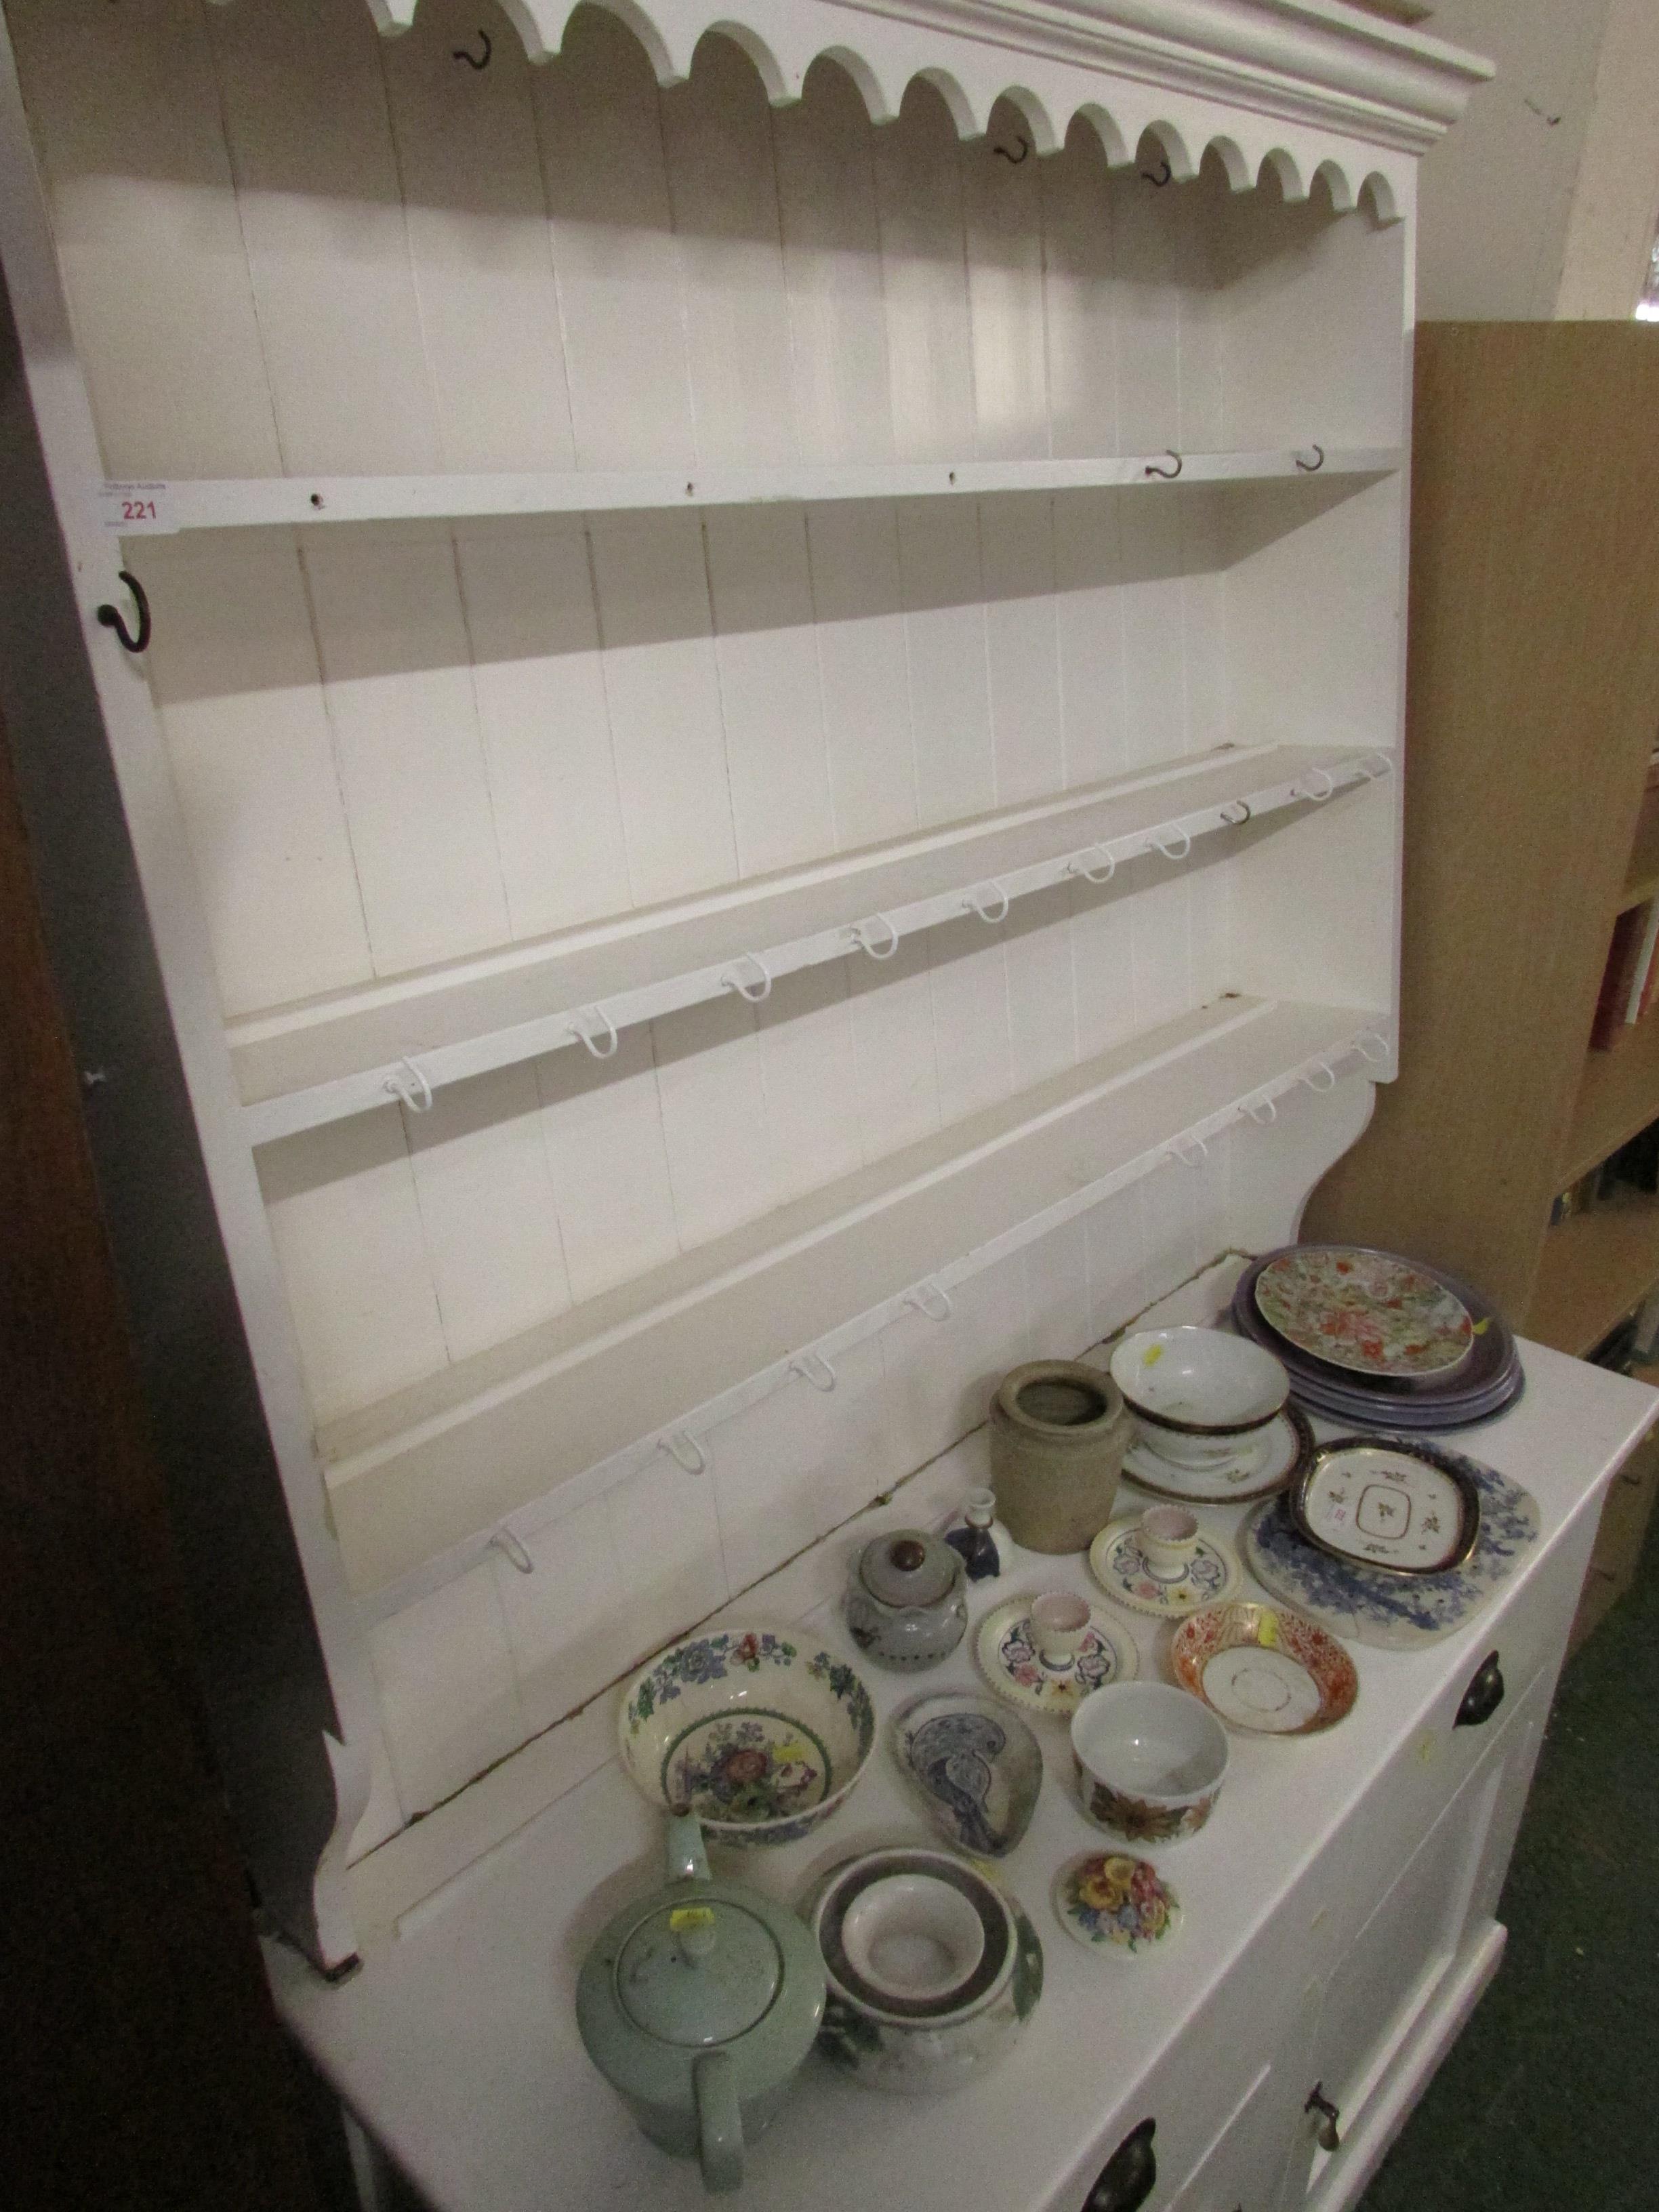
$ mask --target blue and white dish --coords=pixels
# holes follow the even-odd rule
[[[1020,1718],[983,1695],[969,1690],[927,1692],[903,1705],[892,1717],[890,1740],[901,1772],[940,1832],[949,1842],[975,1856],[1001,1857],[1015,1848],[1030,1825],[1044,1771],[1041,1749],[1032,1731]]]
[[[1382,1649],[1416,1649],[1454,1632],[1475,1615],[1509,1578],[1540,1533],[1540,1512],[1531,1493],[1494,1468],[1440,1447],[1476,1486],[1480,1500],[1480,1530],[1474,1551],[1464,1564],[1443,1572],[1406,1577],[1316,1550],[1297,1530],[1283,1492],[1265,1501],[1247,1518],[1243,1531],[1246,1561],[1254,1577],[1270,1593],[1346,1640]]]

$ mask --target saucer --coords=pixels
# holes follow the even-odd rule
[[[1289,1406],[1232,1458],[1204,1469],[1176,1465],[1164,1457],[1142,1437],[1127,1452],[1122,1472],[1137,1487],[1161,1498],[1184,1503],[1231,1504],[1251,1502],[1285,1487],[1297,1477],[1315,1450],[1315,1438],[1304,1414],[1296,1406]]]
[[[1230,1597],[1241,1583],[1243,1571],[1237,1555],[1225,1541],[1200,1531],[1194,1552],[1178,1581],[1166,1581],[1154,1577],[1145,1564],[1136,1519],[1112,1523],[1097,1536],[1087,1554],[1090,1572],[1102,1589],[1117,1603],[1164,1619],[1177,1618]]]
[[[1031,1597],[1029,1594],[994,1610],[981,1625],[975,1644],[979,1664],[994,1692],[1014,1704],[1067,1722],[1085,1697],[1106,1683],[1132,1680],[1139,1670],[1139,1656],[1133,1643],[1093,1607],[1075,1660],[1062,1670],[1046,1666],[1038,1655],[1030,1621]]]
[[[1229,1726],[1251,1734],[1314,1735],[1338,1723],[1352,1709],[1359,1686],[1353,1662],[1340,1643],[1325,1630],[1289,1611],[1252,1603],[1229,1603],[1206,1608],[1183,1620],[1171,1644],[1170,1662],[1176,1682],[1212,1709]]]
[[[1097,1953],[1139,1954],[1168,1940],[1177,1931],[1182,1916],[1178,1900],[1150,1862],[1127,1853],[1089,1852],[1063,1866],[1055,1878],[1051,1896],[1054,1910],[1065,1930],[1086,1948]]]

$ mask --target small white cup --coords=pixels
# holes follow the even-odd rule
[[[1198,1547],[1199,1523],[1193,1513],[1179,1506],[1163,1504],[1147,1509],[1137,1524],[1139,1546],[1147,1572],[1156,1582],[1179,1583],[1188,1571]]]
[[[1067,1671],[1073,1666],[1089,1623],[1090,1609],[1086,1601],[1068,1592],[1045,1593],[1034,1600],[1030,1608],[1033,1638],[1043,1667],[1056,1672]]]

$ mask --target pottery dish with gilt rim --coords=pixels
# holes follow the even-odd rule
[[[1297,1530],[1312,1545],[1333,1556],[1391,1574],[1428,1575],[1445,1573],[1464,1565],[1475,1548],[1480,1528],[1480,1492],[1456,1458],[1419,1442],[1355,1435],[1322,1443],[1286,1496]]]
[[[1236,1456],[1204,1469],[1178,1466],[1166,1459],[1144,1437],[1132,1446],[1124,1459],[1123,1477],[1138,1489],[1168,1501],[1194,1504],[1237,1504],[1254,1502],[1287,1486],[1299,1474],[1316,1447],[1313,1431],[1302,1410],[1292,1402],[1265,1428],[1247,1438]]]
[[[875,1741],[875,1713],[866,1686],[852,1665],[792,1629],[719,1631],[685,1639],[643,1668],[624,1690],[617,1720],[622,1765],[642,1795],[654,1806],[696,1813],[710,1840],[735,1845],[779,1844],[799,1840],[832,1816],[861,1778]]]

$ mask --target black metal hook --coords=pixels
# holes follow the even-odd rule
[[[1022,164],[1028,156],[1031,149],[1029,143],[1023,135],[1016,134],[1016,141],[1020,149],[1018,155],[1000,146],[993,149],[993,152],[1016,167]]]
[[[96,618],[100,625],[115,631],[121,645],[130,653],[141,654],[149,647],[152,631],[151,612],[146,595],[137,578],[129,571],[122,569],[117,573],[131,594],[138,611],[138,627],[136,635],[128,630],[119,610],[111,603],[100,604],[96,610]]]
[[[1316,441],[1311,447],[1317,458],[1311,463],[1304,461],[1298,453],[1293,456],[1297,469],[1307,473],[1316,473],[1324,465],[1326,458],[1324,449]]]
[[[465,62],[476,71],[482,71],[489,66],[493,52],[492,42],[487,31],[481,27],[477,34],[483,45],[483,54],[480,59],[463,46],[452,50],[453,58]]]
[[[1162,174],[1147,172],[1139,173],[1143,179],[1159,188],[1168,185],[1172,180],[1172,169],[1166,156],[1158,163]]]
[[[1172,469],[1165,469],[1153,462],[1148,462],[1146,465],[1144,473],[1149,477],[1155,477],[1171,481],[1179,477],[1184,465],[1183,458],[1173,449],[1165,449],[1176,465]]]

